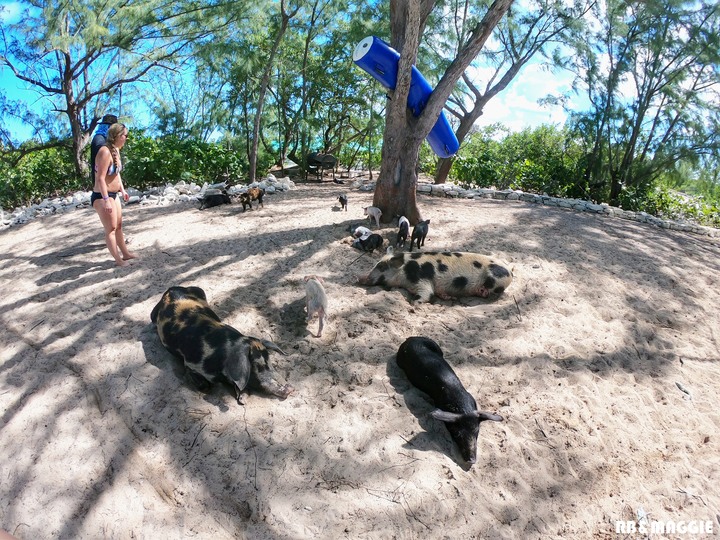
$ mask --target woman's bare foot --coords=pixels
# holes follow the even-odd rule
[[[123,257],[124,262],[125,261],[138,258],[137,255],[131,252],[127,252]]]
[[[120,267],[124,267],[129,266],[129,263],[122,259],[118,261],[116,261],[116,266]]]

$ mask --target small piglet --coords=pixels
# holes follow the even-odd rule
[[[502,421],[502,416],[478,410],[475,400],[466,390],[451,367],[444,358],[442,351],[436,342],[426,337],[409,337],[399,348],[396,359],[398,365],[406,374],[410,382],[417,388],[430,396],[437,408],[431,412],[431,417],[444,422],[463,459],[470,464],[476,463],[477,443],[480,423],[485,420]]]
[[[378,208],[373,206],[364,207],[364,215],[368,216],[368,219],[372,220],[374,218],[378,229],[380,226],[380,219],[382,215],[382,211]]]
[[[395,247],[404,247],[408,236],[409,230],[409,220],[405,216],[401,216],[399,220],[399,230],[397,236]]]
[[[327,315],[327,299],[323,284],[324,282],[322,278],[317,276],[307,276],[304,278],[306,285],[306,300],[307,322],[309,323],[316,314],[319,320],[319,329],[316,337],[321,337],[324,325]]]
[[[410,251],[412,251],[413,245],[417,240],[417,246],[419,250],[422,244],[424,247],[424,242],[426,237],[428,233],[428,226],[430,222],[429,219],[424,221],[418,222],[414,227],[412,233],[411,240]]]
[[[265,194],[265,190],[258,187],[249,188],[245,193],[240,194],[240,201],[243,207],[243,212],[245,211],[247,205],[252,211],[252,201],[258,200],[258,207],[264,207],[263,202],[263,198]]]
[[[341,194],[338,198],[339,201],[341,205],[341,209],[343,209],[347,212],[347,208],[348,200],[346,194]]]
[[[366,237],[362,237],[358,239],[353,243],[353,247],[360,249],[367,252],[372,252],[377,249],[382,250],[384,240],[382,236],[378,234],[373,233]]]

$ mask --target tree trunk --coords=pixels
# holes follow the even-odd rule
[[[390,7],[391,46],[400,52],[396,84],[386,111],[386,123],[381,158],[381,168],[372,205],[379,207],[383,213],[380,221],[387,223],[397,216],[405,216],[413,225],[422,220],[416,197],[420,145],[437,120],[454,86],[466,68],[479,53],[493,29],[509,8],[513,0],[495,0],[482,20],[476,26],[460,52],[450,65],[430,96],[421,115],[415,118],[407,107],[407,100],[410,88],[411,69],[416,59],[420,41],[427,18],[435,5],[434,0],[391,0]]]
[[[454,160],[454,156],[449,158],[439,158],[434,181],[435,184],[443,184],[446,182]]]
[[[260,127],[264,103],[265,98],[270,81],[271,71],[274,65],[274,60],[278,49],[284,35],[288,27],[289,21],[297,12],[297,8],[289,14],[285,12],[285,2],[283,0],[280,7],[281,21],[278,33],[272,47],[261,81],[258,93],[258,98],[253,126],[253,132],[248,155],[249,163],[249,183],[255,182],[257,171],[257,161],[260,133]]]
[[[612,173],[611,176],[610,202],[611,205],[616,206],[620,206],[620,195],[622,191],[622,184],[620,181],[618,174]]]
[[[413,226],[422,219],[421,213],[418,207],[416,193],[418,181],[417,166],[419,155],[419,150],[422,140],[415,136],[402,136],[401,132],[389,125],[385,131],[385,143],[383,147],[380,171],[374,194],[373,205],[380,208],[383,213],[381,219],[382,223],[389,223],[395,218],[405,216]]]

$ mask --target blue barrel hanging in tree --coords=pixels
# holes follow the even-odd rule
[[[397,78],[398,65],[400,54],[381,39],[373,36],[369,36],[358,43],[353,53],[353,61],[360,67],[372,76],[386,88],[391,91],[395,89]],[[459,148],[459,143],[443,111],[426,138],[433,151],[441,158],[447,158],[456,154]],[[433,89],[416,67],[412,65],[411,82],[407,104],[413,115],[417,117],[422,113],[428,101]]]

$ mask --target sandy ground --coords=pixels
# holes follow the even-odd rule
[[[0,413],[0,527],[23,539],[228,538],[268,539],[341,538],[645,538],[616,532],[616,521],[638,521],[638,511],[654,521],[711,521],[715,537],[720,525],[720,248],[717,240],[616,219],[517,202],[419,198],[424,217],[432,220],[424,250],[472,251],[501,257],[514,267],[515,281],[498,300],[468,299],[412,305],[405,291],[357,286],[356,277],[369,271],[381,255],[362,255],[348,245],[349,225],[363,223],[362,207],[371,203],[372,195],[333,184],[301,184],[290,192],[266,197],[265,208],[243,213],[239,204],[198,211],[195,206],[125,207],[125,228],[140,259],[124,269],[113,267],[103,242],[99,220],[91,209],[47,217],[0,232]],[[297,389],[286,401],[254,392],[239,406],[229,385],[216,385],[206,394],[184,379],[182,363],[163,349],[149,315],[165,290],[172,285],[202,286],[214,311],[245,334],[272,340],[290,354],[270,356],[279,377]],[[444,425],[428,416],[433,407],[423,393],[412,388],[393,360],[400,344],[413,334],[434,338],[481,408],[504,415],[505,422],[481,424],[477,465],[465,468]],[[304,323],[304,275],[323,275],[332,313],[322,339],[314,337],[318,322]],[[340,213],[336,196],[347,190],[350,211]],[[652,538],[703,538],[706,534],[653,534]],[[394,240],[395,227],[387,225],[379,232]]]

